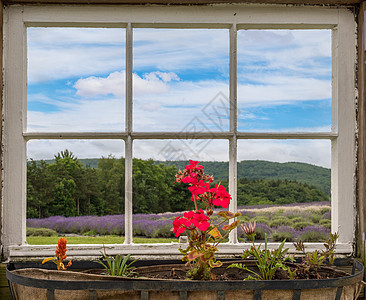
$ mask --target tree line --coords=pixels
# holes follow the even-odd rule
[[[237,178],[246,178],[250,180],[268,179],[269,180],[292,180],[296,179],[296,181],[317,187],[317,188],[322,191],[330,197],[331,185],[331,171],[330,169],[310,164],[298,162],[288,162],[282,163],[259,160],[244,160],[237,163]],[[215,175],[216,178],[220,178],[221,180],[228,179],[229,171],[229,166],[228,162],[210,161],[204,163],[206,172]],[[161,161],[155,163],[163,163],[167,165],[174,165],[178,168],[183,168],[188,163],[185,161]]]
[[[27,218],[42,218],[56,215],[71,216],[124,214],[125,179],[125,158],[104,157],[100,158],[96,167],[91,167],[82,163],[72,152],[66,150],[58,153],[52,161],[42,161],[29,160],[27,166]],[[132,178],[133,194],[133,213],[158,213],[170,211],[183,211],[191,208],[189,199],[190,194],[185,184],[174,184],[175,176],[178,169],[175,165],[168,165],[151,160],[133,159],[133,174]],[[326,201],[330,198],[323,192],[311,185],[288,180],[250,180],[242,177],[238,182],[238,205],[267,204],[276,204],[298,202]],[[227,188],[227,178],[220,181]]]

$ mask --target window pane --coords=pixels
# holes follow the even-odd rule
[[[99,235],[111,234],[121,236],[119,243],[123,243],[124,227],[124,165],[124,141],[114,140],[33,140],[28,142],[27,183],[27,227],[35,228],[40,227],[52,229],[60,235],[68,234]],[[117,241],[110,242],[95,238],[95,243],[117,243]]]
[[[182,183],[175,183],[175,175],[179,169],[183,170],[188,163],[189,165],[189,159],[196,160],[200,160],[200,164],[204,166],[204,170],[206,174],[213,175],[215,180],[211,185],[213,188],[215,183],[221,182],[227,188],[228,176],[228,142],[223,140],[217,141],[212,141],[205,149],[201,151],[200,156],[195,156],[189,150],[186,152],[187,147],[182,141],[174,140],[150,140],[148,141],[134,141],[134,154],[135,158],[133,164],[133,228],[134,236],[152,237],[161,238],[175,238],[171,230],[173,219],[184,211],[194,209],[194,203],[190,200],[191,195],[186,184]],[[178,149],[165,157],[165,149]],[[203,140],[198,141],[203,144]]]
[[[309,242],[319,242],[329,238],[330,226],[330,205],[331,175],[330,164],[331,150],[330,141],[326,140],[238,140],[238,185],[237,194],[239,211],[243,212],[241,218],[242,222],[257,221],[258,239],[264,239],[265,232],[272,241],[280,242],[285,239],[290,242],[299,239]],[[238,233],[239,239],[244,240],[244,233],[240,229]]]
[[[125,29],[115,28],[27,28],[28,52],[27,131],[119,131],[124,130],[125,84]]]
[[[219,131],[228,130],[229,126],[228,118],[229,114],[228,88],[229,78],[229,35],[228,30],[210,29],[134,29],[134,73],[133,77],[134,99],[134,131],[183,131],[186,124],[195,118],[199,118],[202,123],[197,123],[199,129],[207,131]]]
[[[331,30],[239,30],[238,35],[238,130],[245,131],[267,132],[274,131],[307,132],[331,131]]]

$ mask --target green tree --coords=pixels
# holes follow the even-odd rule
[[[63,178],[61,181],[56,184],[55,189],[55,200],[53,204],[53,208],[58,215],[62,215],[66,217],[75,216],[77,214],[75,201],[73,196],[75,191],[76,185],[73,179],[67,179]]]
[[[102,204],[104,209],[104,214],[117,214],[124,213],[124,205],[125,183],[125,162],[124,158],[117,159],[112,156],[108,156],[107,158],[103,157],[99,160],[98,165],[96,176],[98,176],[100,183],[100,188],[102,200]]]
[[[27,218],[42,218],[50,216],[49,210],[50,204],[53,200],[53,190],[52,175],[50,171],[47,166],[47,163],[43,160],[37,162],[31,159],[31,160],[27,162]]]

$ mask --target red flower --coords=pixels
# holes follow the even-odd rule
[[[195,169],[196,170],[204,169],[205,168],[201,165],[198,165],[199,162],[198,161],[188,160],[190,161],[190,165],[188,165],[184,168],[187,170]]]
[[[208,190],[210,186],[207,182],[206,184],[203,180],[201,180],[198,182],[199,183],[188,188],[190,192],[191,190],[192,195],[197,195],[202,194],[208,191]]]
[[[198,180],[195,178],[194,178],[187,176],[188,177],[184,177],[182,180],[183,183],[189,183],[193,185],[194,185],[198,184]],[[194,174],[196,173],[192,173],[192,175]]]
[[[226,190],[224,186],[215,184],[215,187],[210,189],[209,192],[213,193],[214,195],[214,199],[213,197],[212,203],[217,206],[222,206],[220,207],[226,208],[228,207],[232,198],[231,197],[231,196]]]
[[[193,219],[194,217],[194,213],[195,215],[194,211],[188,211],[190,212],[185,212],[184,214],[184,218],[188,220],[189,221]]]
[[[209,219],[209,217],[205,215],[202,209],[200,209],[199,212],[194,214],[194,217],[192,221],[193,225],[198,228],[198,229],[202,231],[206,231],[209,228],[210,224],[211,223],[207,222]]]
[[[186,230],[186,226],[188,225],[189,227],[190,223],[187,219],[183,218],[180,216],[179,216],[175,218],[173,222],[173,227],[171,230],[175,235],[177,237]]]

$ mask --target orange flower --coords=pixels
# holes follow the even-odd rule
[[[66,253],[67,249],[66,246],[67,242],[66,238],[63,238],[63,237],[58,240],[58,245],[57,245],[55,253],[56,257],[52,257],[44,259],[42,262],[42,264],[43,264],[49,261],[53,261],[57,266],[57,269],[60,270],[66,270],[67,267],[71,266],[71,261],[65,266],[62,261],[67,258]]]
[[[67,258],[66,253],[67,249],[66,247],[67,239],[62,237],[58,240],[58,244],[55,253],[57,258],[62,260]]]

